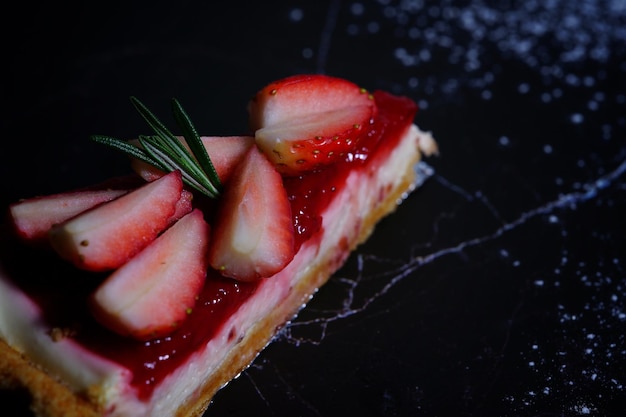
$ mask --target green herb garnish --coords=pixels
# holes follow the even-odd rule
[[[156,134],[151,136],[141,135],[137,138],[141,148],[127,141],[100,135],[91,136],[92,140],[110,146],[166,172],[178,170],[182,172],[183,182],[211,198],[217,198],[223,189],[216,171],[196,129],[177,99],[172,99],[172,108],[175,119],[182,131],[188,149],[179,138],[172,134],[154,114],[142,103],[136,97],[130,97],[131,101],[139,113],[152,128]]]

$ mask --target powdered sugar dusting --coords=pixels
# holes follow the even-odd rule
[[[606,63],[623,55],[626,49],[626,3],[622,0],[591,0],[575,2],[565,0],[488,2],[476,0],[461,6],[458,2],[447,0],[434,4],[421,0],[408,0],[400,1],[380,0],[375,3],[355,2],[350,5],[354,21],[344,29],[348,35],[375,42],[376,33],[382,30],[392,31],[398,42],[391,46],[391,57],[411,72],[419,71],[427,76],[407,76],[405,86],[418,92],[421,97],[459,94],[460,90],[465,87],[480,89],[482,98],[491,100],[494,93],[492,89],[502,70],[502,60],[511,60],[524,65],[541,76],[545,88],[532,92],[528,80],[519,80],[518,89],[520,94],[538,94],[545,103],[562,98],[562,92],[558,84],[592,89],[604,74],[600,73],[583,73],[577,65],[586,62]],[[599,102],[606,98],[605,92],[593,92],[589,99],[589,109],[596,110]],[[572,123],[579,123],[583,121],[582,113],[572,113]],[[381,17],[370,17],[368,10]],[[459,69],[465,74],[459,78]],[[620,68],[626,71],[626,63]]]
[[[331,52],[339,37],[355,47],[365,44],[390,66],[380,80],[381,86],[416,99],[427,123],[434,120],[433,131],[443,155],[429,164],[428,186],[437,189],[441,202],[424,221],[430,225],[429,234],[419,235],[404,255],[383,255],[362,251],[355,257],[355,271],[348,269],[331,283],[345,295],[330,306],[315,309],[284,329],[279,339],[299,346],[323,343],[338,323],[380,312],[374,307],[420,276],[444,281],[456,259],[461,263],[459,276],[445,283],[451,290],[460,286],[471,296],[479,297],[481,284],[491,291],[498,287],[511,304],[493,312],[488,318],[502,327],[481,327],[458,316],[449,320],[477,326],[476,345],[459,344],[474,355],[454,365],[453,376],[467,379],[449,384],[463,394],[465,408],[481,416],[481,402],[501,405],[502,415],[610,415],[608,406],[626,402],[626,271],[624,267],[625,227],[608,219],[623,208],[626,188],[626,30],[626,0],[545,0],[469,1],[381,0],[371,1],[331,2],[318,48],[302,47],[321,73],[341,67]],[[419,331],[443,340],[457,340],[442,331],[438,316],[420,322]],[[456,111],[470,111],[476,126],[451,126]],[[429,402],[427,382],[414,388],[421,393],[411,409],[418,410]],[[418,198],[409,197],[400,210],[419,210]],[[473,375],[492,380],[488,386],[473,386]],[[436,311],[443,315],[456,310],[453,305]],[[311,12],[305,7],[301,8],[304,21]],[[376,44],[381,35],[392,42]],[[476,282],[463,282],[469,273]],[[472,164],[473,157],[484,163],[478,166]],[[428,367],[428,356],[418,366]],[[491,160],[479,159],[486,152]],[[483,307],[472,305],[469,312]]]

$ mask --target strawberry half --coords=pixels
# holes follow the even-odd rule
[[[181,190],[181,195],[179,199],[176,203],[175,210],[173,214],[168,221],[168,225],[172,224],[193,210],[193,198],[194,196],[192,192],[185,189]]]
[[[60,256],[74,263],[77,267],[89,270],[98,271],[113,269],[120,266],[155,239],[175,218],[176,212],[180,216],[184,210],[177,210],[183,187],[182,177],[180,171],[174,171],[156,180],[146,184],[116,199],[84,212],[66,221],[51,228],[49,234],[50,243]]]
[[[90,307],[97,320],[110,329],[120,334],[142,340],[165,336],[175,330],[184,321],[195,305],[196,299],[204,284],[207,267],[207,258],[206,254],[209,238],[209,228],[200,210],[196,209],[178,221],[138,254],[110,275],[96,290],[90,299]]]
[[[63,222],[78,214],[98,205],[112,200],[128,192],[128,190],[121,190],[107,189],[103,190],[93,190],[71,191],[25,199],[10,205],[9,210],[9,218],[17,235],[27,241],[43,243],[47,241],[48,232],[53,225]]]
[[[201,139],[222,184],[226,183],[230,177],[234,168],[238,163],[245,152],[254,142],[254,137],[250,136],[202,136]],[[134,171],[147,181],[151,181],[162,176],[164,172],[151,165],[138,159],[134,158],[131,161],[131,166]],[[180,140],[184,142],[184,138]]]
[[[200,138],[204,145],[222,184],[224,184],[228,182],[235,168],[239,163],[246,152],[254,143],[254,137],[250,136],[229,136],[225,137],[217,136],[204,136]]]
[[[360,141],[369,131],[377,112],[376,102],[369,93],[352,82],[339,78],[322,75],[297,75],[271,83],[258,92],[248,104],[251,129],[255,130],[255,139],[258,146],[277,167],[282,174],[295,175],[331,164],[345,157],[347,153],[354,150]]]
[[[250,281],[270,276],[281,270],[290,262],[294,255],[294,232],[290,204],[280,175],[264,155],[256,147],[252,147],[247,152],[235,171],[220,201],[209,251],[209,262],[212,267],[220,271],[222,275],[243,281]]]
[[[143,180],[136,175],[112,178],[97,184],[58,193],[33,197],[21,200],[10,205],[8,209],[8,219],[16,234],[22,239],[31,243],[40,244],[46,244],[48,232],[52,226],[67,220],[82,212],[101,204],[112,200],[143,184]]]

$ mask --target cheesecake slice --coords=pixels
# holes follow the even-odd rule
[[[264,86],[249,104],[251,135],[237,157],[237,166],[262,158],[262,162],[250,162],[256,172],[235,167],[233,174],[215,189],[224,191],[215,199],[204,198],[196,189],[184,184],[181,201],[189,203],[189,194],[195,194],[191,204],[175,204],[171,212],[163,208],[161,214],[169,219],[159,237],[118,266],[96,271],[76,264],[56,252],[53,245],[25,240],[10,221],[4,223],[0,240],[0,386],[4,389],[27,389],[32,398],[31,407],[37,416],[201,416],[216,393],[246,368],[284,325],[296,316],[320,287],[341,267],[354,249],[371,235],[378,220],[393,212],[416,186],[416,165],[422,156],[438,152],[430,134],[420,131],[413,122],[417,107],[412,100],[380,91],[370,93],[345,80],[320,75],[293,76]],[[130,332],[130,324],[112,325],[93,312],[94,295],[115,275],[129,276],[130,264],[139,264],[137,276],[148,268],[138,258],[151,250],[158,240],[182,231],[174,229],[178,223],[197,224],[200,210],[207,224],[196,228],[209,241],[201,285],[184,318],[177,320],[173,330],[148,333]],[[241,220],[235,220],[232,229],[221,225],[233,221],[233,204],[223,202],[233,198],[252,198],[257,190],[275,190],[276,177],[282,185],[291,223],[267,237],[252,224],[240,232]],[[290,247],[274,246],[283,256],[266,255],[276,263],[255,268],[260,258],[238,254],[231,266],[228,256],[220,256],[224,247],[252,247],[252,252],[265,244],[249,243],[252,235],[275,243],[277,234],[289,236]],[[121,206],[126,196],[157,181],[176,183],[162,166],[150,170],[135,160],[134,167],[147,184],[133,187],[109,202],[98,203],[90,212],[117,201]],[[284,197],[276,197],[250,205],[257,214]],[[162,255],[169,263],[174,238],[170,238]],[[177,275],[197,275],[194,269],[177,268]],[[59,223],[66,229],[79,213]],[[272,168],[273,173],[261,174],[259,166]],[[243,199],[234,205],[238,209],[248,206]],[[211,156],[210,140],[201,139]],[[222,172],[222,164],[214,157],[216,170]],[[197,247],[183,248],[179,249],[197,253]],[[264,181],[253,181],[258,172]],[[250,262],[251,268],[239,267]],[[197,223],[187,220],[193,215]]]

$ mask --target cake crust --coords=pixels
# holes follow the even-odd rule
[[[30,397],[30,408],[34,415],[40,417],[97,417],[103,414],[95,405],[71,390],[64,384],[36,365],[6,343],[0,338],[0,388],[14,391],[27,390]]]

